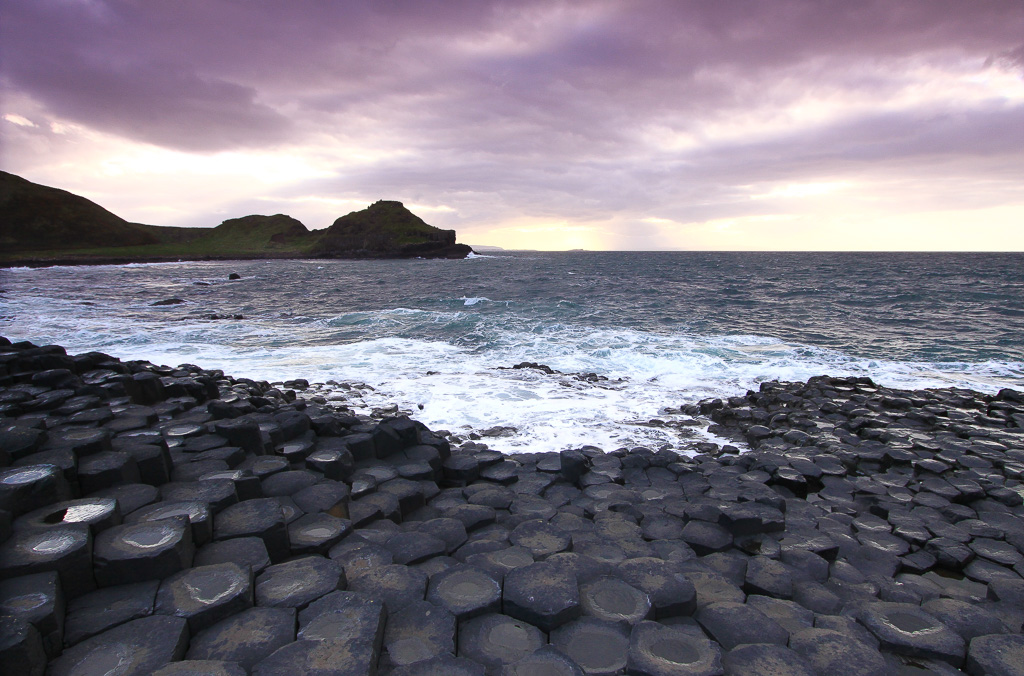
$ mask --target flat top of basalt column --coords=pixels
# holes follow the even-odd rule
[[[545,644],[544,635],[539,629],[528,623],[501,614],[490,614],[471,619],[460,625],[458,633],[459,654],[494,668],[513,663],[531,654]]]
[[[784,645],[788,642],[789,632],[773,620],[753,607],[741,603],[717,602],[704,607],[697,613],[696,618],[706,632],[727,650],[731,650],[737,646],[746,643],[771,643]]]
[[[629,633],[622,625],[593,618],[581,618],[555,629],[551,634],[551,644],[563,652],[574,661],[588,674],[618,674],[626,667],[629,645]]]
[[[246,676],[248,672],[241,666],[235,662],[211,660],[186,660],[178,662],[172,662],[154,672],[151,676]]]
[[[171,614],[191,620],[197,616],[213,610],[218,607],[229,605],[240,609],[252,605],[252,576],[250,570],[232,562],[195,567],[170,576],[161,583],[156,599],[155,612],[159,614]]]
[[[47,673],[56,676],[88,676],[112,673],[151,673],[171,661],[183,658],[188,642],[187,622],[182,618],[165,616],[150,616],[130,621],[86,640],[64,651],[63,655],[51,662]]]
[[[181,516],[155,521],[147,521],[117,526],[100,533],[95,544],[95,554],[109,560],[137,558],[148,558],[155,552],[171,549],[177,546],[188,531],[186,517]]]
[[[723,658],[723,664],[727,673],[746,674],[771,674],[779,676],[817,676],[818,672],[813,669],[798,653],[782,645],[764,644],[752,644],[740,646],[728,652]]]
[[[917,605],[906,603],[876,602],[861,606],[857,612],[857,619],[869,629],[879,640],[883,648],[902,654],[957,662],[963,658],[966,647],[964,639]]]
[[[631,624],[635,624],[649,617],[652,611],[652,606],[647,594],[620,579],[612,577],[604,577],[582,585],[580,589],[581,606],[585,615],[609,621],[619,621]]]
[[[0,581],[0,614],[13,615],[33,624],[44,634],[59,630],[63,624],[64,602],[58,575],[55,571],[48,571]]]
[[[81,524],[68,524],[45,529],[33,529],[15,532],[9,539],[0,546],[0,570],[20,570],[30,566],[36,566],[61,560],[75,552],[83,551],[91,545],[91,539],[88,527]]]
[[[187,658],[191,660],[218,660],[234,662],[248,670],[279,648],[295,640],[295,610],[291,608],[249,608],[217,623],[191,638]]]
[[[89,497],[109,497],[118,500],[122,515],[128,515],[147,505],[151,504],[159,499],[159,488],[145,484],[137,483],[135,484],[124,484],[92,493]]]
[[[708,639],[699,629],[695,632],[677,626],[666,626],[656,622],[644,621],[633,627],[630,637],[628,664],[632,673],[653,675],[670,674],[677,676],[714,676],[722,673],[721,650],[719,646]]]
[[[884,659],[877,650],[852,637],[838,631],[820,628],[807,628],[791,634],[790,648],[799,654],[817,673],[824,674],[854,673],[866,676],[885,676],[889,671]]]
[[[338,641],[298,640],[280,648],[268,657],[256,664],[252,671],[253,676],[295,676],[302,674],[340,676],[363,676],[374,673],[378,659],[378,653],[374,646],[363,641]]]
[[[160,583],[158,579],[150,581],[102,588],[71,600],[68,604],[65,617],[64,632],[65,645],[72,645],[128,621],[151,615],[157,590]]]
[[[284,607],[303,608],[311,602],[333,591],[345,586],[346,582],[342,566],[336,562],[319,556],[308,556],[268,567],[256,578],[255,595],[257,605],[267,607]]]
[[[392,564],[370,569],[349,583],[351,590],[378,596],[384,599],[388,612],[397,612],[412,602],[424,599],[427,586],[427,575],[422,571],[402,565]]]
[[[201,566],[229,562],[233,562],[243,566],[249,566],[256,576],[271,565],[266,546],[262,539],[255,537],[241,537],[223,541],[209,543],[197,550],[194,559],[194,565]]]
[[[429,581],[427,600],[447,609],[461,621],[478,615],[500,610],[502,589],[501,584],[490,575],[479,569],[468,565],[458,565],[435,575]]]
[[[61,502],[35,510],[19,517],[15,523],[15,528],[26,528],[30,527],[45,528],[65,524],[83,523],[90,525],[96,525],[100,524],[115,525],[120,522],[121,514],[119,506],[114,498],[91,497]]]

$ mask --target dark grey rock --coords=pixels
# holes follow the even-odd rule
[[[556,648],[548,644],[540,648],[532,654],[512,664],[503,666],[500,676],[534,676],[538,675],[551,676],[584,676],[583,670],[572,659]]]
[[[40,634],[34,626],[26,620],[8,615],[0,615],[0,662],[7,673],[25,676],[43,676],[47,665],[47,657]]]
[[[349,591],[334,591],[311,603],[299,613],[300,639],[312,640],[359,642],[372,646],[375,650],[379,650],[384,637],[386,611],[383,600],[375,596]]]
[[[329,553],[330,558],[343,566],[346,578],[350,582],[365,572],[379,566],[393,564],[393,556],[390,550],[380,545],[358,538],[349,537],[342,542],[332,547]]]
[[[301,609],[317,599],[331,592],[345,587],[346,581],[342,566],[336,562],[319,556],[309,556],[269,566],[255,580],[255,604],[262,607],[287,607]]]
[[[530,623],[545,631],[549,631],[578,617],[581,612],[577,579],[573,574],[563,568],[542,561],[511,570],[505,576],[503,584],[503,612],[507,615]]]
[[[768,643],[786,646],[789,638],[789,632],[776,622],[755,608],[740,603],[718,602],[707,605],[698,611],[696,618],[705,631],[725,649],[730,651],[739,645]]]
[[[79,597],[68,602],[64,624],[64,646],[71,646],[123,623],[152,615],[157,590],[160,584],[158,579],[144,582],[102,588]]]
[[[467,565],[456,565],[431,577],[428,584],[426,599],[438,606],[446,609],[454,615],[460,622],[483,614],[496,613],[501,610],[502,596],[502,584],[492,576],[480,569]]]
[[[272,561],[276,562],[285,559],[290,553],[288,531],[280,504],[275,498],[261,498],[236,503],[227,507],[216,515],[214,523],[214,539],[218,541],[239,537],[257,537],[263,540]]]
[[[52,657],[60,653],[63,645],[63,631],[65,615],[65,602],[58,575],[54,570],[0,581],[0,615],[6,614],[28,622],[34,626],[39,633],[47,656]]]
[[[0,470],[0,509],[10,512],[16,516],[44,507],[52,503],[71,499],[71,490],[64,475],[56,465],[38,464]]]
[[[178,662],[173,662],[152,672],[152,676],[246,676],[248,671],[237,663],[217,660],[186,660]]]
[[[211,512],[215,515],[225,508],[238,502],[237,495],[234,482],[228,479],[210,479],[210,480],[168,483],[160,487],[160,494],[163,500],[170,502],[185,501],[199,501],[207,504]]]
[[[551,644],[580,666],[587,675],[610,675],[622,673],[625,668],[629,654],[630,640],[629,629],[618,622],[609,622],[590,617],[584,617],[559,627],[551,632]]]
[[[509,539],[512,544],[523,547],[531,552],[536,559],[542,559],[550,555],[567,550],[571,545],[571,538],[568,533],[544,521],[538,519],[525,521],[517,526],[510,534]]]
[[[426,601],[416,601],[388,617],[384,638],[384,648],[381,658],[381,666],[397,667],[413,664],[446,654],[454,657],[456,633],[456,619],[449,611]]]
[[[99,673],[150,674],[170,662],[180,660],[184,657],[188,645],[189,633],[186,620],[180,617],[162,616],[149,616],[127,622],[83,641],[64,651],[62,656],[51,662],[48,673],[57,676],[70,676],[80,674]]]
[[[443,655],[408,665],[397,667],[390,672],[390,676],[434,676],[442,674],[446,676],[485,676],[485,667],[481,664],[463,657],[453,657],[449,655]]]
[[[853,673],[868,676],[885,676],[889,673],[885,661],[877,651],[852,637],[835,630],[820,628],[807,628],[791,634],[789,646],[805,660],[819,674]]]
[[[691,615],[697,607],[697,592],[694,585],[683,573],[679,565],[650,557],[642,557],[624,560],[616,568],[616,574],[631,585],[647,594],[653,607],[656,619],[682,615]]]
[[[385,541],[385,547],[391,551],[395,564],[413,564],[420,563],[433,557],[444,555],[447,551],[447,547],[444,541],[434,536],[416,531],[399,532]]]
[[[963,663],[966,645],[964,639],[943,624],[933,616],[914,604],[878,602],[861,606],[856,612],[857,619],[877,637],[883,649],[902,655],[940,660],[957,666]]]
[[[305,514],[288,525],[287,530],[289,544],[292,555],[317,554],[326,555],[331,548],[351,532],[351,522],[346,519],[342,519],[325,512],[311,514]]]
[[[295,640],[296,632],[296,614],[293,608],[249,608],[219,622],[192,637],[186,657],[190,660],[216,660],[237,663],[246,673],[258,662],[267,657],[279,648]]]
[[[1012,635],[1004,634],[994,634],[996,635],[978,636],[971,640],[967,657],[966,671],[973,676],[1017,676],[1024,672],[1024,636],[1017,634]]]
[[[54,571],[59,575],[61,587],[66,597],[73,598],[92,590],[96,586],[92,573],[93,541],[88,525],[74,524],[42,529],[32,529],[14,532],[11,537],[0,545],[0,579],[20,576],[49,571]]]
[[[271,563],[264,541],[257,537],[241,537],[219,542],[208,543],[196,551],[193,562],[197,566],[202,566],[228,562],[233,562],[243,566],[247,566],[252,570],[254,575],[258,575],[266,569]]]
[[[93,565],[96,582],[101,586],[110,586],[163,578],[188,568],[192,563],[194,551],[188,517],[177,516],[152,522],[146,521],[113,527],[97,535],[93,557]]]
[[[170,576],[161,582],[156,598],[153,614],[183,617],[188,621],[190,632],[195,634],[253,605],[252,571],[235,563],[222,563],[212,565],[195,567]]]
[[[282,647],[260,662],[256,664],[251,673],[255,676],[295,676],[300,673],[306,676],[364,676],[375,673],[379,654],[373,646],[363,641],[323,640],[298,640]]]
[[[937,598],[922,603],[921,608],[958,634],[967,642],[978,636],[1002,633],[1007,633],[1007,628],[997,615],[993,614],[983,605],[974,604],[959,600],[946,598]]]
[[[348,583],[351,590],[382,597],[389,613],[397,612],[414,601],[424,600],[428,578],[425,572],[399,564],[392,564],[372,568]]]
[[[629,625],[633,625],[654,617],[654,610],[648,595],[644,592],[615,577],[604,577],[580,585],[580,596],[582,611],[584,615],[607,621],[619,622]]]
[[[206,504],[198,501],[181,501],[179,502],[156,502],[142,507],[132,512],[124,519],[125,523],[133,523],[151,522],[176,517],[187,517],[191,528],[193,543],[197,546],[202,546],[211,540],[213,536],[213,519]]]
[[[460,625],[458,632],[458,645],[459,655],[473,660],[495,671],[506,665],[512,664],[530,655],[546,643],[544,634],[536,627],[526,622],[504,615],[490,614],[470,619]]]
[[[723,673],[720,648],[702,633],[695,633],[680,627],[667,626],[656,622],[645,621],[634,626],[631,633],[628,656],[628,671],[637,676],[716,676]]]
[[[769,643],[767,644],[750,644],[738,646],[724,655],[722,662],[726,676],[736,676],[754,674],[771,674],[779,676],[815,676],[819,674],[799,654],[783,645]]]

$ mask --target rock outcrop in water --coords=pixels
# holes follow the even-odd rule
[[[457,448],[409,417],[360,418],[314,394],[301,378],[274,386],[188,365],[174,368],[0,340],[0,664],[15,674],[62,674],[123,669],[125,673],[293,674],[742,674],[927,673],[1020,674],[1024,665],[1024,486],[1024,396],[1010,389],[993,396],[955,389],[912,392],[878,387],[866,379],[820,377],[804,383],[768,383],[746,396],[683,407],[752,450],[706,445],[707,453],[687,458],[666,449],[574,450],[505,456],[470,441]]]
[[[382,201],[342,217],[326,230],[310,231],[301,222],[286,215],[253,215],[226,220],[215,228],[166,227],[129,223],[86,199],[61,190],[38,185],[11,174],[0,171],[0,265],[37,265],[192,260],[320,258],[466,258],[472,248],[456,243],[456,232],[432,227],[406,209],[400,202]]]

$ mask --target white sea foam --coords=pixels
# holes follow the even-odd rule
[[[12,339],[65,345],[71,353],[101,350],[126,360],[139,359],[170,365],[191,363],[239,376],[271,381],[304,378],[312,382],[363,382],[374,387],[348,403],[361,411],[396,404],[429,426],[462,434],[498,427],[516,428],[515,435],[484,439],[491,447],[506,451],[549,450],[591,444],[610,449],[622,446],[672,444],[678,448],[702,437],[679,415],[664,411],[704,398],[740,395],[767,380],[803,380],[819,374],[869,376],[882,385],[910,388],[959,386],[989,392],[1024,384],[1024,362],[908,362],[860,358],[838,351],[753,334],[703,335],[685,332],[656,332],[527,319],[482,296],[447,296],[444,311],[404,308],[356,311],[330,316],[317,315],[312,307],[295,317],[247,310],[245,321],[216,321],[151,306],[151,297],[128,296],[117,305],[62,297],[47,288],[32,288],[33,281],[5,300],[0,333]],[[179,283],[211,279],[216,275],[195,267],[182,271]],[[509,368],[522,362],[542,363],[563,374]],[[575,377],[589,372],[608,379],[591,382]]]

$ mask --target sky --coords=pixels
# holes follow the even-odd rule
[[[400,200],[430,224],[458,230],[459,242],[519,249],[672,250],[1024,250],[1024,3],[1020,0],[335,0],[0,0],[0,169],[85,196],[128,220],[159,225],[208,227],[241,215],[287,213],[314,229],[380,199]]]

